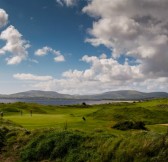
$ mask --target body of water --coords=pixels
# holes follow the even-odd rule
[[[88,100],[72,99],[0,99],[0,103],[10,103],[21,102],[32,103],[36,103],[46,105],[71,105],[82,104],[84,102],[87,104],[91,105],[96,104],[103,104],[108,103],[119,102],[123,102],[123,101],[105,100]],[[125,102],[126,102],[125,100],[124,103]]]

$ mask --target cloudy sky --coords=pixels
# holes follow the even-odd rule
[[[91,94],[117,90],[124,90],[129,89],[147,92],[156,91],[163,91],[168,92],[168,4],[168,0],[28,0],[0,0],[0,94],[6,94],[30,90],[50,90],[62,93],[75,94]]]

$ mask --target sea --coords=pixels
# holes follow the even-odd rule
[[[26,99],[20,98],[22,99],[0,99],[0,103],[11,103],[20,102],[31,103],[35,103],[45,105],[76,105],[84,103],[84,102],[89,105],[105,104],[111,103],[118,102],[129,102],[127,101],[122,101],[106,100],[90,100],[74,99],[43,99],[45,98],[41,99]]]

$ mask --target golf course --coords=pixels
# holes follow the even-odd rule
[[[123,162],[142,161],[146,162],[153,161],[168,161],[168,129],[167,125],[168,121],[168,99],[155,99],[143,101],[127,102],[110,103],[98,105],[88,105],[84,103],[80,105],[59,106],[49,105],[41,105],[33,103],[26,103],[18,102],[16,103],[0,104],[0,112],[4,113],[0,120],[0,161],[7,162],[32,162],[41,161],[46,162],[59,161],[64,162],[68,161],[91,162],[108,162],[112,161],[116,162],[120,161]]]

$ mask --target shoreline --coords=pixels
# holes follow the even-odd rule
[[[133,100],[117,100],[101,99],[100,100],[94,99],[96,100],[90,99],[60,99],[38,98],[32,98],[34,99],[30,98],[0,98],[0,103],[13,103],[20,102],[31,103],[35,103],[45,105],[76,105],[81,104],[85,102],[88,105],[95,105],[106,104],[117,103],[126,102],[128,103],[139,102],[136,100],[137,101]]]

